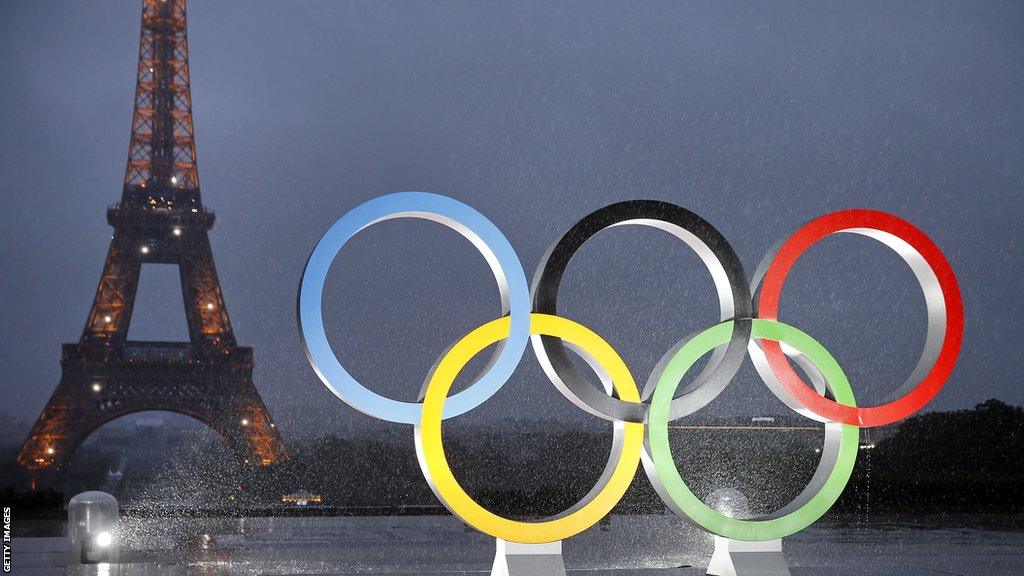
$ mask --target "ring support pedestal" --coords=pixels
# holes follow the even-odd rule
[[[496,553],[492,569],[491,576],[566,576],[566,571],[562,556],[562,550],[561,541],[539,544],[525,544],[496,539]]]
[[[714,551],[706,573],[710,576],[791,576],[782,549],[781,539],[758,542],[749,542],[730,539],[715,535],[714,540],[715,544]]]

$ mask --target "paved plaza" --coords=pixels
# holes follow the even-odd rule
[[[63,537],[23,537],[14,539],[14,573],[30,576],[56,574],[127,575],[184,575],[233,576],[238,575],[487,574],[494,555],[494,541],[467,529],[452,517],[398,517],[324,518],[287,518],[126,520],[120,537],[128,546],[119,565],[69,566]],[[871,523],[824,521],[784,541],[784,548],[794,576],[875,576],[960,575],[1015,576],[1024,573],[1024,531],[971,527],[967,524],[941,527],[877,521]],[[600,525],[564,543],[564,558],[570,574],[620,576],[703,574],[712,550],[711,537],[670,516],[622,516]]]

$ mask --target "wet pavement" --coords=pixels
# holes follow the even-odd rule
[[[214,576],[256,575],[443,574],[489,574],[494,552],[494,540],[468,529],[453,517],[328,517],[173,519],[127,519],[116,536],[122,547],[120,563],[87,566],[71,565],[62,537],[15,537],[13,543],[14,574],[37,575],[63,574],[116,575],[196,574]],[[1024,532],[950,526],[939,528],[877,521],[868,525],[824,521],[784,541],[784,550],[794,576],[910,576],[943,574],[1007,576],[1024,574]],[[672,516],[618,516],[563,543],[565,562],[570,574],[595,574],[618,576],[703,574],[712,550],[712,538]]]

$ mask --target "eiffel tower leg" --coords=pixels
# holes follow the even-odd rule
[[[240,462],[245,465],[258,466],[268,466],[277,462],[285,455],[285,447],[277,430],[253,383],[251,368],[224,383],[222,394],[223,405],[218,408],[215,413],[208,416],[211,427],[218,429],[232,447]]]
[[[43,411],[37,419],[28,436],[22,443],[17,460],[32,473],[33,483],[39,471],[64,461],[68,458],[74,447],[69,444],[71,429],[76,421],[80,418],[79,409],[80,400],[75,392],[75,388],[79,388],[85,383],[72,381],[63,377]]]
[[[135,358],[103,358],[104,347],[65,345],[62,379],[21,448],[17,461],[32,471],[56,467],[66,462],[81,442],[102,425],[127,414],[150,410],[180,413],[204,423],[223,437],[242,464],[260,467],[275,463],[285,455],[284,445],[252,381],[251,352],[246,348],[237,348],[223,358],[201,362],[182,362],[174,358],[157,361],[137,362]]]
[[[190,248],[182,254],[180,265],[180,275],[191,341],[196,345],[208,345],[216,346],[235,345],[231,324],[227,314],[207,235],[203,234],[190,239]]]

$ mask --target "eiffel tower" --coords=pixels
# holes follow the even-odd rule
[[[62,379],[20,449],[18,462],[34,472],[64,464],[84,439],[103,424],[124,415],[145,410],[171,411],[198,419],[221,435],[244,465],[267,466],[286,456],[284,445],[254,385],[252,349],[236,343],[214,265],[208,235],[216,217],[201,202],[193,130],[186,28],[186,0],[144,0],[132,133],[121,201],[107,210],[107,219],[114,231],[100,282],[79,342],[62,345]],[[179,269],[189,335],[189,342],[131,341],[127,338],[140,271],[143,263],[177,264]]]

